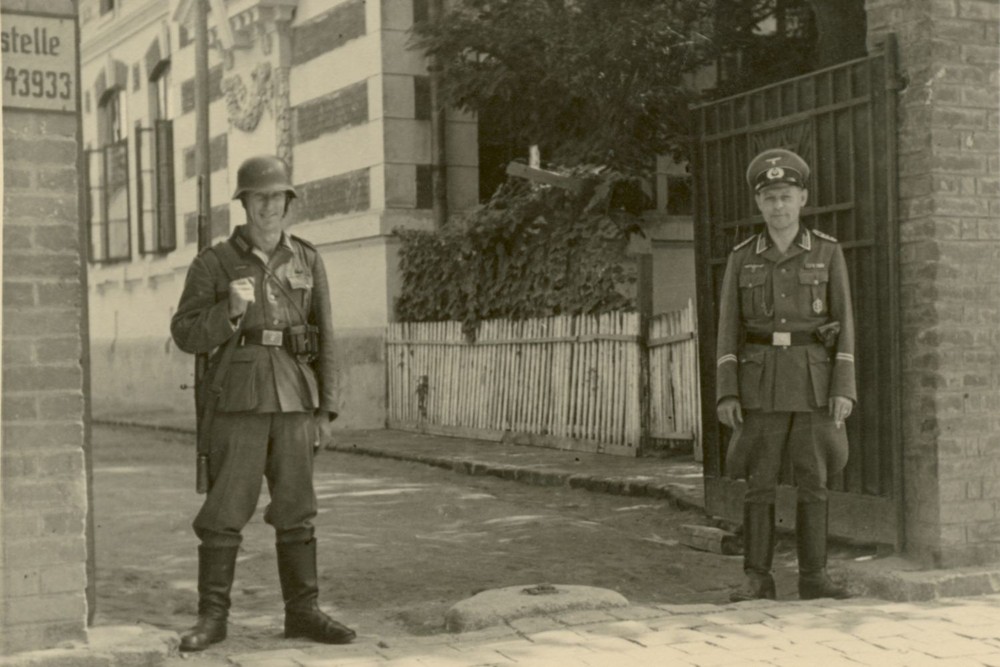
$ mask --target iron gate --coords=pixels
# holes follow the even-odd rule
[[[733,246],[764,227],[743,176],[750,159],[765,148],[784,147],[800,153],[812,167],[809,206],[802,213],[802,224],[838,237],[846,255],[854,300],[857,342],[856,357],[859,402],[847,425],[851,453],[846,470],[830,482],[830,534],[856,540],[901,546],[901,467],[899,422],[898,303],[896,216],[896,73],[894,44],[890,39],[873,55],[694,108],[699,130],[696,159],[696,231],[701,367],[715,370],[718,299],[727,257]],[[743,483],[722,476],[728,433],[715,416],[715,373],[707,372],[702,383],[706,507],[711,514],[737,520],[741,517]],[[779,489],[778,524],[793,525],[794,490],[786,483]],[[787,461],[782,481],[789,480]]]

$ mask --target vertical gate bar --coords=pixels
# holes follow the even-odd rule
[[[886,86],[885,93],[885,133],[887,163],[885,172],[887,205],[886,226],[886,249],[889,256],[886,265],[888,284],[887,294],[890,350],[888,356],[889,382],[892,387],[900,387],[900,344],[899,339],[900,323],[898,281],[898,272],[897,201],[897,119],[898,55],[895,33],[888,33],[885,37],[884,48]],[[888,391],[893,475],[893,495],[896,500],[896,550],[901,551],[905,538],[903,463],[901,443],[901,416],[900,395],[898,391]]]
[[[703,398],[701,419],[705,433],[702,466],[703,477],[711,479],[721,477],[719,425],[715,422],[715,409],[708,410],[709,403],[715,404],[709,394],[714,395],[716,386],[714,357],[716,346],[714,341],[716,326],[714,317],[716,305],[714,285],[713,221],[708,209],[708,187],[709,169],[706,157],[707,148],[704,141],[695,141],[694,153],[696,176],[693,180],[696,247],[703,260],[697,264],[696,287],[699,309],[704,326],[699,328],[703,345],[699,346],[702,365],[711,374],[702,385]],[[699,135],[704,136],[706,107],[697,110],[696,119]],[[748,112],[752,123],[752,107],[748,107]],[[706,504],[711,499],[706,495]]]

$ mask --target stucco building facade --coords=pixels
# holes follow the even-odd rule
[[[427,14],[426,0],[242,0],[213,4],[224,8],[233,42],[220,33],[217,13],[209,13],[209,119],[213,240],[220,240],[245,218],[239,202],[231,202],[237,168],[245,158],[262,153],[276,153],[290,163],[301,196],[294,206],[292,232],[318,245],[328,267],[334,308],[343,427],[378,427],[384,423],[383,334],[397,292],[396,249],[391,232],[398,227],[432,228],[430,93],[425,57],[408,47],[412,24]],[[193,360],[169,341],[169,320],[197,245],[197,183],[194,152],[195,120],[193,27],[180,2],[90,0],[80,3],[85,146],[88,158],[92,358],[96,415],[127,408],[192,411]],[[466,116],[451,112],[446,123],[448,193],[450,210],[458,211],[478,203],[476,124]]]

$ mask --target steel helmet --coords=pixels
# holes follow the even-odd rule
[[[297,193],[292,185],[287,164],[278,157],[271,155],[262,155],[246,159],[239,168],[237,174],[237,187],[232,199],[240,199],[243,194],[250,192],[271,192],[284,191],[292,197],[297,197]]]

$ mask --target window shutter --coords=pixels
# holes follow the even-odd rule
[[[155,149],[156,163],[155,167],[156,179],[157,202],[156,213],[158,238],[157,243],[159,252],[168,252],[176,249],[176,219],[174,179],[172,120],[156,120],[155,125]]]

